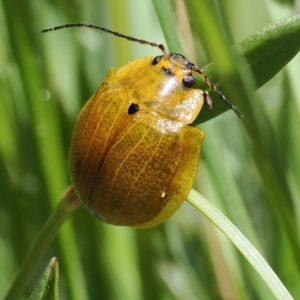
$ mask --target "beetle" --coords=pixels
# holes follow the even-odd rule
[[[71,27],[86,27],[103,31],[125,39],[158,48],[163,54],[155,57],[141,57],[130,62],[117,70],[112,68],[97,90],[80,112],[75,125],[68,158],[70,177],[76,192],[87,208],[98,218],[106,223],[143,228],[155,226],[167,219],[181,206],[190,191],[197,171],[204,134],[200,129],[190,126],[199,113],[204,103],[209,110],[212,106],[209,94],[193,87],[195,83],[194,74],[199,74],[213,91],[217,93],[223,101],[239,115],[236,109],[215,86],[205,74],[181,54],[167,52],[163,45],[134,38],[99,26],[77,23],[59,26],[41,31],[46,32]]]

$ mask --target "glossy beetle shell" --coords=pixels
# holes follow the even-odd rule
[[[201,146],[204,135],[200,129],[189,126],[200,112],[204,99],[202,91],[188,86],[192,71],[184,65],[183,56],[176,57],[169,54],[158,58],[144,57],[133,61],[117,70],[111,69],[97,91],[85,105],[76,122],[69,154],[69,167],[72,184],[85,205],[101,220],[110,224],[132,226],[142,228],[155,226],[171,216],[185,200],[192,186],[198,166]]]

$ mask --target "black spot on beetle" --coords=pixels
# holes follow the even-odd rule
[[[190,75],[185,76],[182,81],[182,85],[187,88],[191,88],[195,83],[195,80],[193,76],[191,75],[193,74],[188,74]]]
[[[139,106],[137,104],[131,103],[131,104],[128,109],[128,114],[131,115],[135,113],[140,110]]]
[[[162,56],[157,56],[153,59],[152,64],[153,65],[155,65],[161,60]]]
[[[174,74],[172,70],[163,66],[162,69],[164,72],[166,74],[170,76],[173,76]]]

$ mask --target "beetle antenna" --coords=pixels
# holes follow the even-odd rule
[[[225,96],[224,94],[220,92],[214,84],[207,76],[203,71],[197,68],[196,68],[192,70],[199,74],[210,88],[220,97],[222,101],[224,101],[227,106],[234,111],[239,118],[243,119],[243,116],[239,111],[236,106],[231,103]]]
[[[106,28],[97,26],[95,25],[79,23],[75,23],[73,24],[67,24],[47,29],[42,30],[41,33],[43,33],[58,30],[65,28],[76,27],[85,27],[87,28],[100,30],[104,32],[112,34],[118,37],[122,38],[145,45],[147,45],[158,48],[162,51],[165,56],[167,53],[165,46],[161,44],[159,44],[152,42],[146,41],[142,39],[138,39],[130,36],[125,35],[115,31],[110,30]]]

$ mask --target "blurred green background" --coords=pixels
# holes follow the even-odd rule
[[[4,296],[22,260],[39,230],[58,203],[62,193],[69,184],[67,168],[67,154],[75,119],[80,109],[96,89],[112,66],[119,67],[140,56],[161,54],[155,49],[129,42],[97,31],[75,28],[40,35],[39,30],[67,23],[81,22],[94,24],[157,43],[165,43],[164,33],[171,52],[182,52],[201,67],[210,61],[210,54],[204,52],[200,34],[194,29],[198,20],[187,12],[192,1],[104,0],[35,1],[3,0],[0,4],[0,268],[0,299]],[[61,229],[51,248],[47,252],[31,280],[25,297],[29,295],[51,257],[57,256],[60,264],[60,299],[272,299],[269,290],[248,263],[219,231],[186,202],[174,216],[158,227],[144,230],[116,227],[99,222],[81,207]],[[268,121],[276,143],[269,146],[280,153],[283,163],[277,166],[267,160],[257,164],[252,151],[258,154],[260,145],[252,146],[242,123],[232,111],[199,125],[206,135],[203,145],[201,164],[194,187],[222,210],[260,251],[294,297],[300,298],[299,258],[294,255],[299,250],[300,158],[299,108],[300,102],[300,54],[289,65],[256,93],[265,117]],[[224,19],[234,43],[274,21],[295,14],[300,5],[293,1],[249,0],[242,1],[220,0],[211,2]],[[267,167],[279,181],[283,178],[289,198],[276,193],[277,184],[261,176],[260,167]],[[235,89],[236,83],[232,82],[230,88]],[[201,0],[196,8],[201,10]],[[229,99],[235,104],[239,100]],[[209,33],[210,26],[204,29]],[[247,118],[247,111],[242,112]]]

